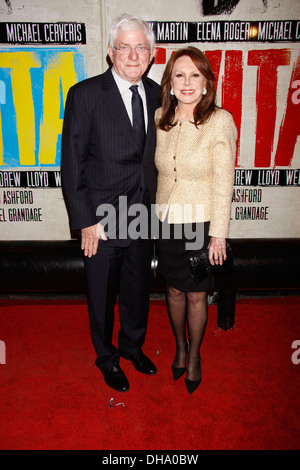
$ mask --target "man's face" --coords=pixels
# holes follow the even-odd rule
[[[113,63],[115,71],[121,78],[134,84],[138,83],[149,65],[154,55],[154,50],[151,54],[149,43],[143,31],[141,30],[123,31],[119,30],[113,48],[109,46],[108,51],[109,56]],[[120,46],[129,46],[129,51],[124,54],[119,50],[115,48],[120,48]],[[147,49],[145,53],[138,53],[136,47],[138,46],[145,46]]]

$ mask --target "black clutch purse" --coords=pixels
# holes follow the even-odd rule
[[[193,279],[197,282],[201,281],[208,278],[230,270],[232,269],[234,264],[233,259],[231,248],[228,242],[226,244],[226,253],[227,257],[225,261],[224,259],[222,265],[211,264],[209,258],[209,253],[208,249],[203,250],[200,252],[193,255],[189,258],[189,261],[191,269],[191,275]]]

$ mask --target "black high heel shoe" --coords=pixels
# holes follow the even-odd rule
[[[185,380],[186,387],[189,394],[191,394],[197,389],[201,382],[202,378],[201,378],[196,381],[193,381],[186,379]]]
[[[173,362],[171,369],[172,367],[173,378],[176,382],[180,377],[182,377],[186,370],[186,367],[183,367],[179,368],[174,366],[174,364]],[[187,349],[186,355],[189,351],[189,341],[186,341],[187,345],[186,349]]]
[[[200,384],[202,380],[201,369],[201,357],[200,360],[200,378],[197,380],[193,381],[185,378],[185,382],[188,393],[191,394],[197,389]]]
[[[176,382],[180,377],[182,377],[186,370],[186,367],[180,368],[175,367],[172,363],[172,368],[173,378]]]

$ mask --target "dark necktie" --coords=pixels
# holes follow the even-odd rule
[[[133,127],[139,146],[141,152],[143,152],[145,139],[145,127],[144,116],[143,103],[141,97],[138,92],[137,85],[133,85],[129,88],[132,92],[132,107],[133,123]]]

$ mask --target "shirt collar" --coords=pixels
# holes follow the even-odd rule
[[[112,74],[115,80],[121,94],[121,95],[129,89],[132,85],[133,84],[121,78],[117,73],[114,68],[113,66],[112,68]],[[144,86],[142,80],[140,80],[137,84],[142,91],[144,91]]]

